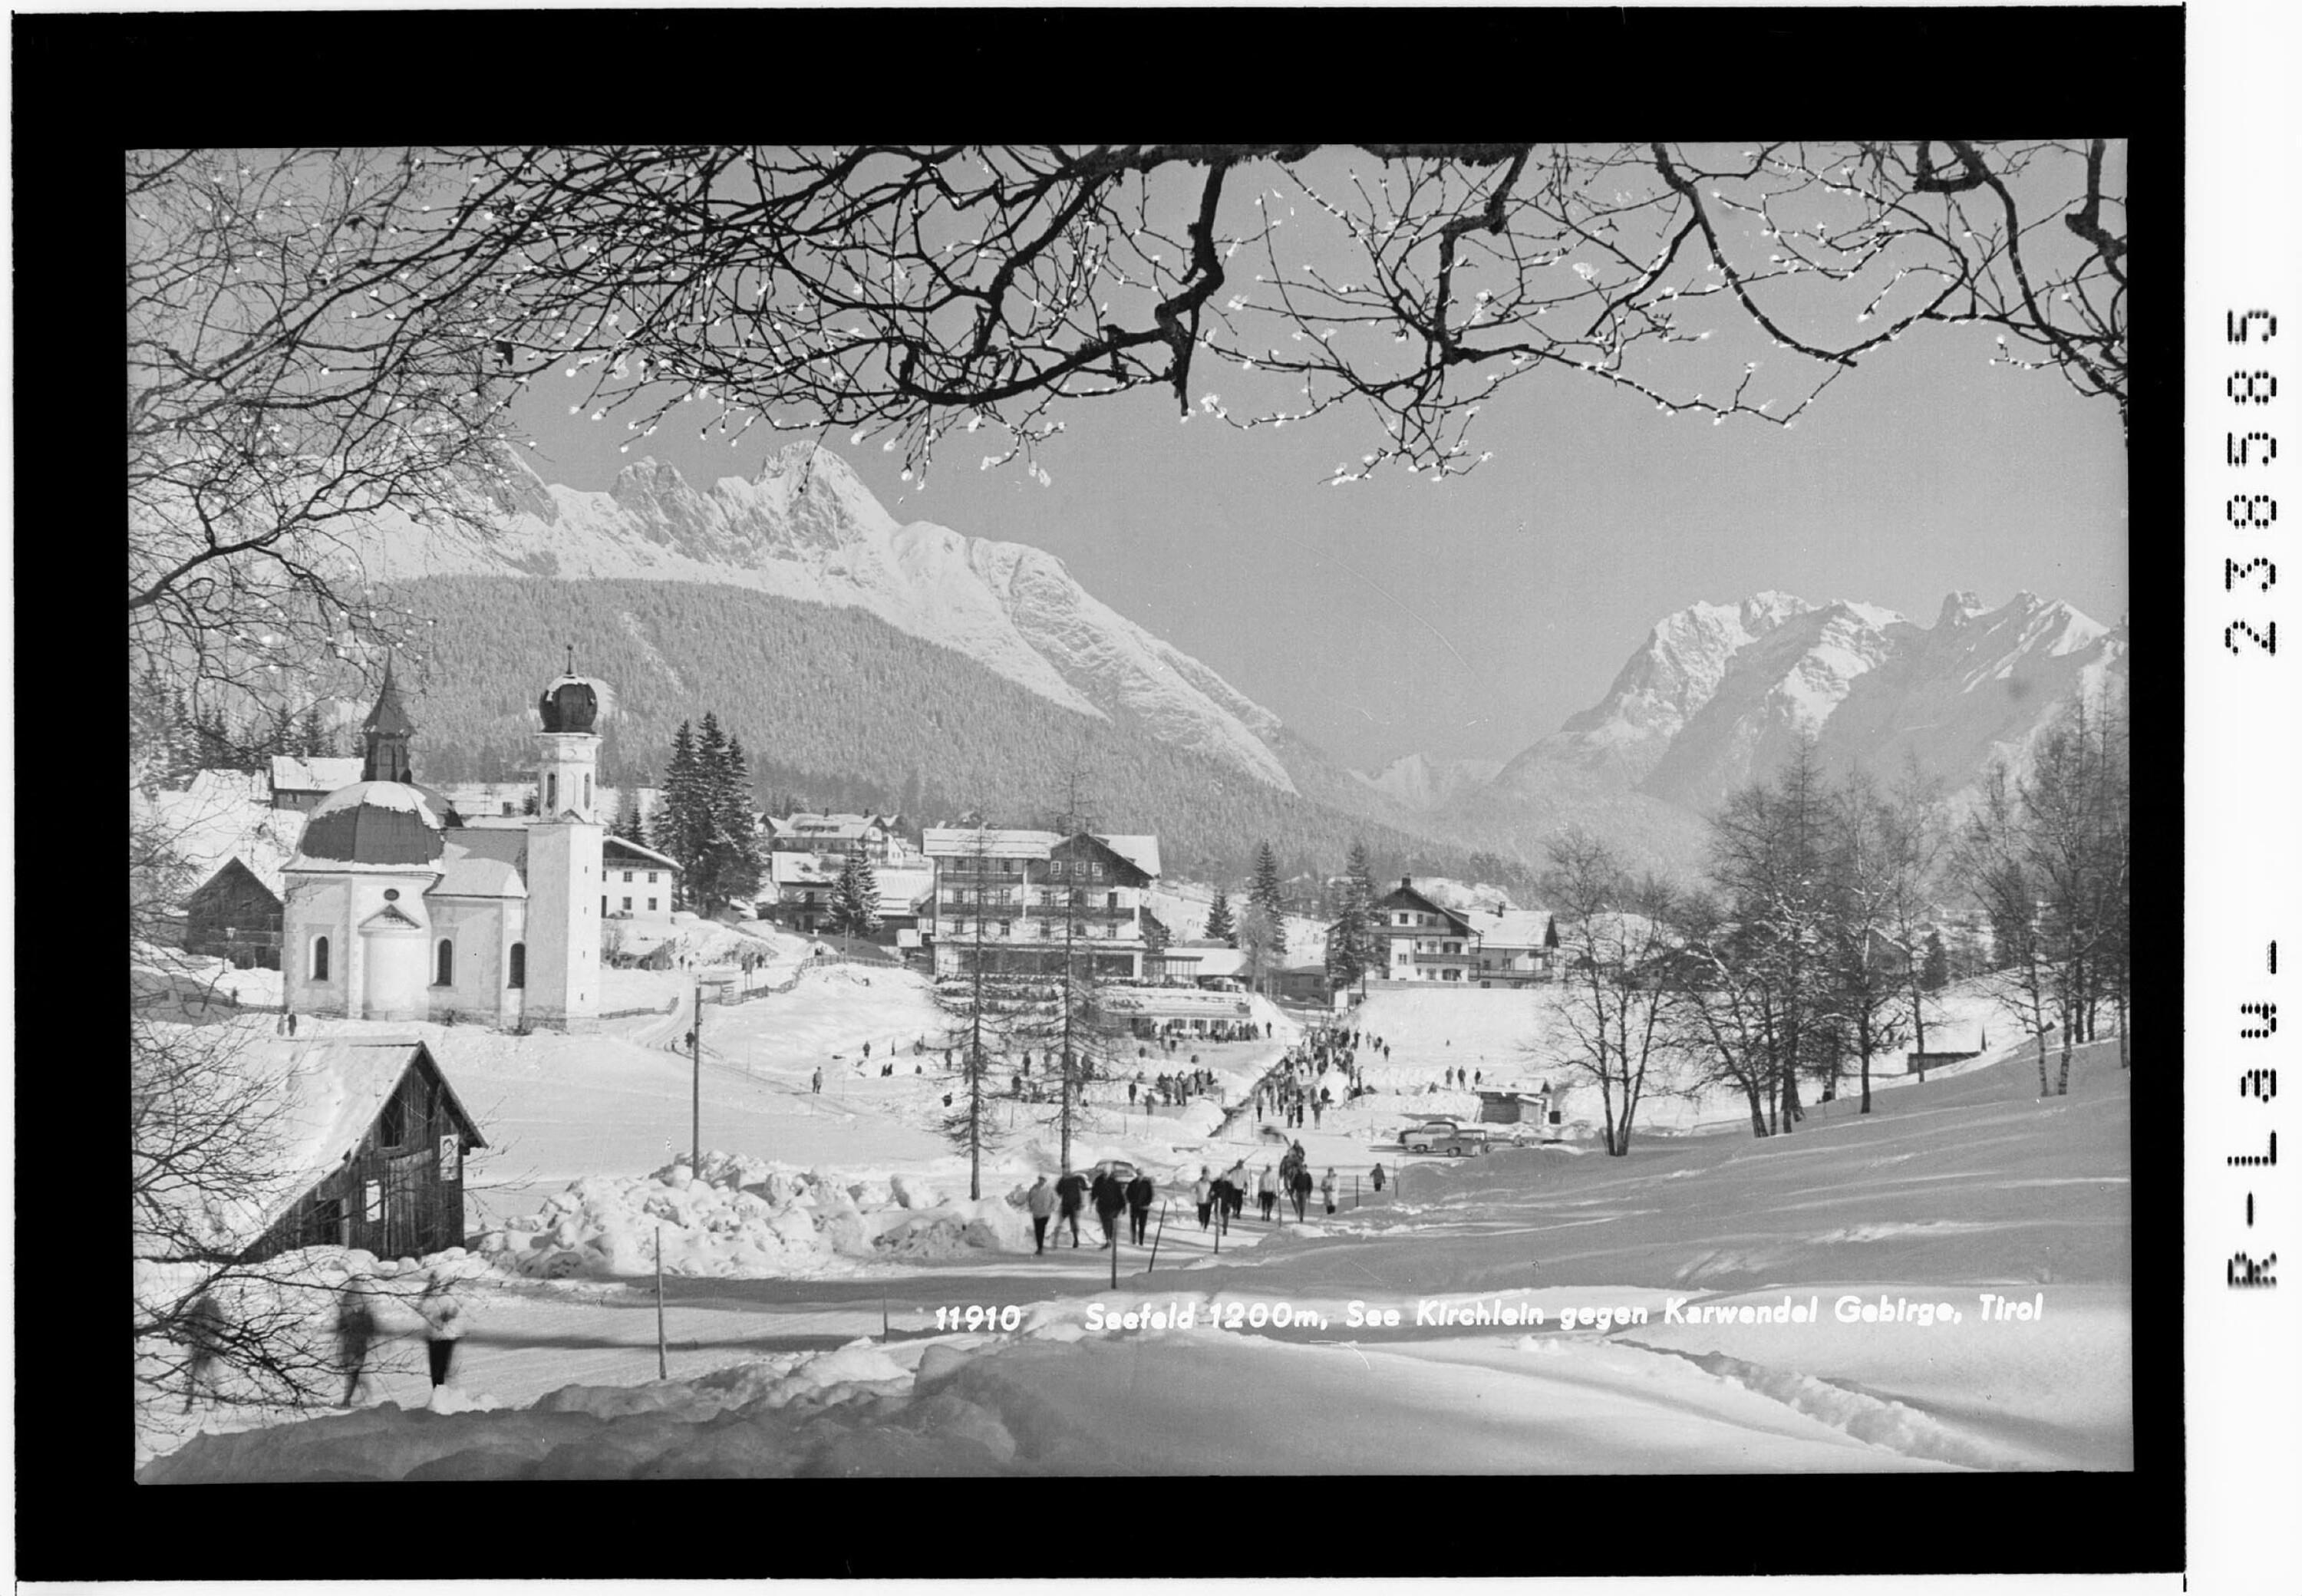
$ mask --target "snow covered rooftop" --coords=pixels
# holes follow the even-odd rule
[[[1113,851],[1126,859],[1147,875],[1155,878],[1161,875],[1159,840],[1155,835],[1098,835],[1098,839]]]
[[[976,857],[1046,859],[1061,837],[1054,832],[1017,828],[928,827],[923,834],[922,851],[931,858],[966,858]]]
[[[310,819],[348,810],[363,807],[414,813],[434,829],[443,827],[444,821],[430,802],[416,787],[401,783],[387,781],[359,781],[356,777],[352,783],[331,793],[310,811]]]
[[[1541,948],[1552,917],[1545,911],[1511,911],[1500,912],[1477,912],[1470,916],[1473,929],[1479,935],[1484,946],[1491,948]]]
[[[194,1077],[230,1097],[239,1129],[263,1147],[265,1175],[230,1197],[206,1200],[201,1226],[214,1245],[241,1247],[252,1244],[301,1197],[357,1149],[407,1071],[430,1054],[419,1039],[385,1037],[301,1041],[261,1039],[225,1046],[238,1050],[219,1054],[220,1069]],[[446,1100],[469,1129],[474,1147],[487,1145],[443,1076]]]
[[[270,761],[270,782],[272,793],[332,793],[359,781],[365,762],[359,757],[328,757],[301,758],[274,755]]]
[[[441,895],[482,897],[525,898],[527,895],[519,871],[511,864],[500,860],[471,853],[452,843],[441,861],[441,876],[428,893]]]
[[[602,838],[603,857],[609,859],[621,858],[643,861],[647,864],[677,872],[681,868],[677,862],[667,855],[626,838],[610,835]]]

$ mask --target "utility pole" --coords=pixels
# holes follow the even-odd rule
[[[668,1368],[664,1315],[663,1274],[661,1253],[661,1225],[660,1222],[656,1228],[656,1298],[659,1363],[659,1380],[668,1379]]]
[[[690,1033],[692,1064],[692,1144],[693,1153],[692,1172],[700,1176],[701,1165],[700,1101],[700,1037],[702,1006],[702,987],[700,981],[694,987],[693,1026]]]

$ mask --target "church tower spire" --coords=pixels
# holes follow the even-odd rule
[[[385,673],[377,701],[363,724],[365,751],[361,780],[414,783],[407,743],[416,728],[401,704],[393,675],[392,657],[387,654]]]

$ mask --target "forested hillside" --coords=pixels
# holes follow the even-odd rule
[[[608,685],[601,776],[609,785],[660,777],[676,725],[710,709],[747,749],[762,802],[789,794],[822,806],[896,808],[913,819],[943,819],[973,811],[1012,824],[1046,819],[1062,805],[1069,773],[1079,770],[1083,806],[1113,830],[1157,832],[1170,876],[1242,872],[1259,840],[1269,838],[1289,873],[1338,871],[1353,838],[1363,836],[1378,858],[1431,871],[1461,867],[1467,851],[1279,791],[1117,722],[1072,713],[992,672],[965,655],[908,635],[862,610],[811,604],[734,587],[637,580],[548,581],[511,577],[441,576],[404,583],[399,593],[413,612],[434,619],[433,645],[411,701],[418,771],[430,781],[516,777],[532,760],[533,698],[576,645],[577,668]]]

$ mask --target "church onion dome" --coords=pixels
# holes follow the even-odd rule
[[[600,701],[597,687],[591,679],[572,674],[564,674],[547,685],[539,702],[542,730],[548,733],[595,734]]]
[[[378,780],[356,783],[328,795],[309,813],[300,841],[296,865],[323,868],[332,864],[381,866],[425,866],[440,859],[443,848],[442,830],[451,812],[441,800],[409,784]]]

